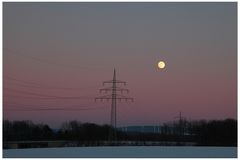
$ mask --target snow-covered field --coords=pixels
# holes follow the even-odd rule
[[[3,150],[3,158],[11,158],[16,157],[23,158],[28,157],[35,158],[33,157],[46,158],[52,158],[50,157],[61,158],[59,157],[67,158],[80,157],[85,158],[89,157],[94,158],[98,157],[103,158],[107,157],[111,158],[118,157],[123,157],[121,158],[127,157],[131,158],[132,157],[138,158],[143,157],[168,157],[166,158],[173,157],[171,158],[177,157],[181,158],[188,157],[194,158],[195,157],[217,157],[215,158],[223,157],[227,158],[228,157],[237,157],[237,147],[188,147],[184,146],[176,147],[168,146],[170,147],[164,146],[123,146],[116,147],[79,147],[57,148],[45,148],[23,149],[11,149]]]

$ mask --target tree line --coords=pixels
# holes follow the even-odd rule
[[[162,132],[161,134],[169,138],[170,137],[178,141],[192,141],[197,142],[198,145],[211,146],[237,146],[237,120],[232,119],[218,120],[212,120],[208,121],[204,120],[192,121],[187,121],[183,119],[183,120],[177,122],[165,124],[163,124],[162,128]]]
[[[204,120],[194,121],[189,121],[183,120],[175,122],[170,123],[166,123],[161,126],[161,132],[157,133],[128,132],[117,130],[117,140],[122,141],[158,141],[175,142],[179,142],[179,144],[186,142],[194,142],[198,145],[207,146],[237,146],[237,120],[231,119],[227,119],[223,120],[214,120],[208,121]],[[68,140],[82,142],[106,141],[109,140],[109,132],[112,128],[108,125],[99,125],[91,123],[82,123],[78,121],[72,121],[63,123],[58,131],[53,130],[46,124],[35,124],[30,121],[12,121],[4,120],[3,125],[3,142],[14,141],[30,141],[53,140]]]

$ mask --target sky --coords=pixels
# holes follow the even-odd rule
[[[223,3],[216,2],[194,3],[165,3],[161,2],[149,3],[76,3],[56,3],[45,2],[39,3],[3,2],[3,118],[10,120],[31,120],[36,123],[46,123],[53,127],[59,127],[62,122],[73,120],[102,124],[110,124],[111,101],[94,101],[95,97],[107,95],[112,93],[99,93],[99,89],[112,86],[110,84],[103,86],[103,81],[112,80],[115,67],[117,79],[128,82],[126,86],[118,84],[119,87],[127,88],[131,91],[123,95],[134,98],[134,102],[117,102],[117,126],[138,125],[156,125],[166,122],[175,121],[180,111],[187,120],[237,118],[237,3],[233,2]],[[159,69],[156,64],[161,60],[166,63],[165,69]]]

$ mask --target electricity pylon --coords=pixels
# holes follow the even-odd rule
[[[185,117],[182,116],[182,112],[180,110],[179,115],[178,117],[174,117],[180,119],[178,121],[179,127],[179,131],[178,131],[181,138],[184,134],[185,130]]]
[[[127,89],[118,87],[117,84],[122,84],[126,85],[126,82],[122,81],[116,79],[116,72],[114,67],[114,70],[113,79],[109,81],[104,81],[103,84],[104,86],[107,82],[108,83],[112,84],[112,86],[108,88],[104,88],[99,90],[101,94],[104,90],[106,94],[109,90],[111,93],[110,95],[105,95],[100,97],[96,97],[95,100],[102,100],[100,101],[107,100],[107,101],[111,100],[111,115],[110,124],[112,128],[111,130],[110,128],[109,140],[116,140],[117,136],[116,134],[117,124],[117,100],[123,100],[127,101],[129,100],[133,102],[133,98],[127,97],[123,95],[122,95],[125,90],[128,94],[129,92],[129,90]],[[121,94],[117,94],[117,92],[121,92]]]

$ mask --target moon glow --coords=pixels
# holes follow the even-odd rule
[[[158,64],[158,68],[163,69],[165,68],[165,62],[163,61],[159,61]]]

